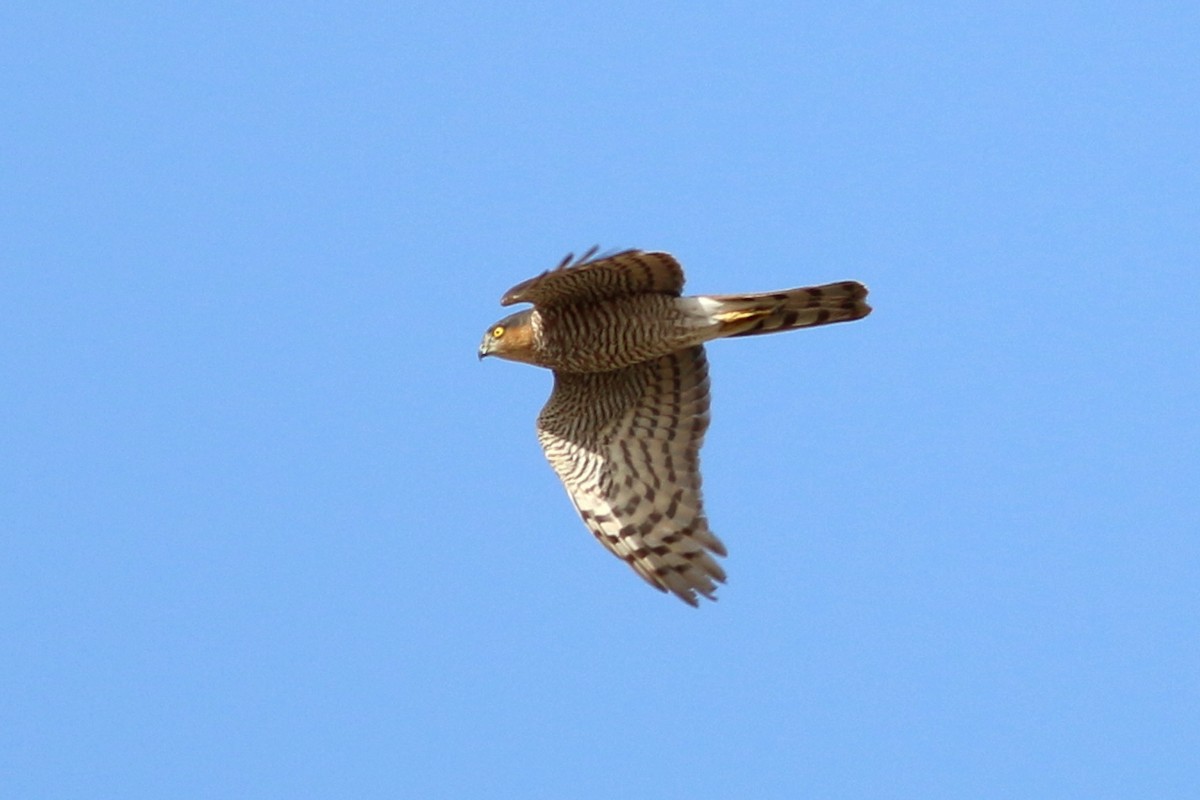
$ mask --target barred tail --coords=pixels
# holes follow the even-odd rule
[[[714,323],[718,324],[718,337],[750,336],[861,319],[873,310],[865,301],[868,291],[864,285],[851,280],[819,286],[748,295],[712,295],[698,298]]]

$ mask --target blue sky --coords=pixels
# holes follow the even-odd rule
[[[0,609],[0,795],[16,798],[1190,797],[1200,795],[1200,369],[1200,223],[1200,14],[1186,3],[746,4],[133,3],[7,5],[0,17]],[[730,551],[719,602],[695,610],[651,590],[589,537],[537,447],[532,423],[551,386],[548,372],[474,357],[504,289],[591,245],[669,250],[684,263],[692,292],[744,292],[858,278],[871,286],[875,314],[858,324],[712,344],[713,422],[703,456],[708,515]]]

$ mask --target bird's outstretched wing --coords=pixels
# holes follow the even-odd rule
[[[713,600],[717,582],[724,582],[725,574],[712,555],[725,555],[725,548],[710,530],[702,507],[699,451],[709,420],[709,385],[704,347],[697,346],[623,369],[597,373],[556,373],[554,391],[538,418],[538,436],[548,458],[564,484],[582,519],[597,539],[657,589],[670,592],[696,606],[698,593]]]
[[[575,262],[570,254],[555,268],[515,286],[503,295],[500,304],[506,306],[523,302],[544,306],[593,302],[641,293],[658,293],[680,296],[684,282],[683,271],[676,259],[668,253],[630,250],[589,260],[595,253],[595,247]]]

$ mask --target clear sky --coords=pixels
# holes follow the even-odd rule
[[[0,11],[0,790],[4,798],[1014,798],[1200,797],[1200,13],[1190,3],[440,3],[12,3]],[[694,609],[651,589],[589,537],[539,450],[533,428],[550,373],[475,356],[504,289],[591,245],[670,250],[686,267],[690,291],[731,294],[856,278],[870,285],[875,314],[860,323],[710,345],[714,417],[703,459],[709,518],[730,549],[719,602]]]

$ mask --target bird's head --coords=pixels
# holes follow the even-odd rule
[[[489,327],[483,338],[478,351],[480,360],[486,356],[497,356],[505,359],[535,364],[534,357],[532,318],[532,308],[508,316]]]

